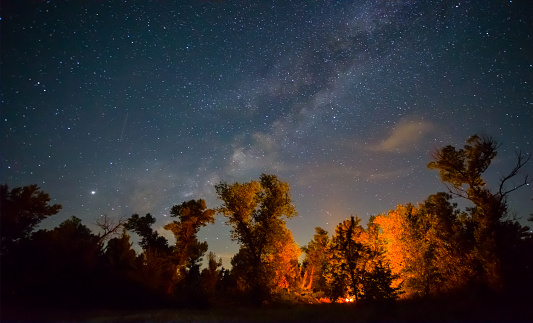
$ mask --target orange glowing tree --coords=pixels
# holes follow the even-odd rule
[[[302,264],[303,277],[301,287],[305,290],[321,290],[323,291],[327,289],[327,285],[323,274],[327,263],[327,249],[330,242],[328,232],[320,227],[316,227],[314,238],[309,242],[307,246],[301,247],[305,254],[305,257]]]
[[[252,181],[248,183],[236,183],[232,184],[222,183],[215,186],[218,196],[224,203],[217,211],[227,217],[227,222],[232,228],[232,239],[241,245],[239,252],[232,259],[233,270],[239,284],[243,290],[250,293],[251,300],[257,304],[261,304],[264,300],[269,298],[277,286],[285,284],[276,278],[276,271],[287,277],[293,268],[299,252],[295,252],[294,243],[289,237],[284,218],[289,218],[297,214],[291,201],[289,184],[281,181],[274,175],[262,174],[259,181]],[[283,239],[287,242],[283,245]],[[273,252],[277,249],[281,252]]]

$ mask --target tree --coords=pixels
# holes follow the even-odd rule
[[[384,259],[390,265],[392,272],[397,278],[394,286],[401,286],[406,297],[435,295],[464,287],[473,276],[471,254],[472,246],[470,236],[470,223],[466,215],[458,210],[456,205],[449,202],[451,195],[446,193],[438,193],[429,196],[424,203],[419,204],[417,208],[410,204],[406,206],[399,205],[396,209],[377,217],[375,221],[381,229],[380,239],[383,243],[385,248]]]
[[[398,205],[395,210],[391,210],[384,214],[378,215],[374,221],[381,229],[380,239],[383,243],[385,250],[384,257],[391,270],[391,274],[396,278],[393,282],[393,287],[398,287],[402,286],[406,298],[413,294],[401,284],[407,281],[412,277],[412,273],[406,269],[409,264],[413,263],[412,259],[416,259],[417,246],[412,244],[407,219],[414,211],[414,206],[408,203],[406,206]]]
[[[471,222],[467,215],[459,210],[456,203],[449,203],[453,196],[447,193],[441,192],[429,196],[424,202],[418,205],[418,218],[412,229],[419,234],[419,248],[423,249],[422,258],[417,262],[425,265],[426,270],[423,274],[424,279],[420,279],[418,284],[420,288],[419,292],[425,295],[447,292],[463,288],[473,278],[472,247],[473,236],[471,232]]]
[[[365,240],[365,231],[359,223],[361,219],[352,216],[351,219],[344,221],[337,226],[328,251],[328,264],[326,272],[326,280],[331,286],[329,296],[334,300],[348,296],[352,296],[357,300],[361,292],[360,286],[368,257],[370,252],[368,247],[364,244]]]
[[[502,266],[502,271],[506,290],[509,294],[517,299],[523,298],[526,299],[530,296],[530,292],[533,287],[533,277],[532,273],[533,263],[533,234],[529,227],[520,225],[517,221],[509,221],[503,221],[499,229],[498,236],[501,240],[498,246],[501,249],[497,252],[501,254]]]
[[[143,249],[151,252],[164,254],[169,252],[168,241],[150,227],[156,222],[156,219],[149,213],[142,217],[137,214],[133,214],[127,221],[124,225],[125,229],[132,231],[138,234],[141,238],[140,244]]]
[[[214,217],[215,211],[211,209],[207,209],[205,201],[201,199],[199,200],[191,200],[180,205],[173,206],[171,210],[171,217],[176,217],[179,219],[164,226],[164,229],[171,231],[174,235],[175,239],[175,245],[172,251],[172,261],[175,268],[171,281],[169,285],[168,293],[171,293],[173,286],[187,274],[186,269],[188,265],[192,267],[196,265],[207,250],[207,242],[198,242],[197,235],[200,228],[208,223],[214,223]]]
[[[377,216],[371,216],[367,224],[367,228],[364,235],[365,239],[364,243],[368,249],[366,264],[363,271],[361,281],[361,299],[367,302],[377,302],[388,301],[397,299],[402,292],[400,286],[393,287],[393,282],[399,278],[398,275],[393,275],[391,269],[386,260],[385,255],[386,250],[384,244],[380,236],[382,230],[376,220]]]
[[[221,278],[222,259],[217,259],[216,255],[212,252],[209,252],[207,256],[207,266],[201,272],[201,279],[203,287],[205,293],[208,297],[212,296],[215,292],[217,285]]]
[[[463,149],[458,150],[454,147],[449,145],[433,153],[433,161],[428,164],[428,168],[438,170],[442,181],[446,184],[450,193],[470,200],[475,205],[470,210],[475,227],[474,231],[475,241],[475,258],[479,265],[478,275],[481,277],[481,281],[487,283],[494,289],[498,290],[502,288],[501,256],[498,252],[501,248],[497,247],[500,240],[497,236],[502,221],[507,214],[507,198],[508,194],[531,182],[526,175],[522,181],[507,189],[506,184],[517,175],[520,171],[529,161],[531,156],[517,152],[517,161],[515,166],[508,174],[500,179],[497,191],[493,192],[487,186],[482,174],[486,171],[497,154],[497,150],[500,146],[492,137],[473,135],[467,139],[466,144]]]
[[[391,269],[380,260],[373,264],[371,270],[363,272],[361,285],[362,284],[363,291],[361,299],[368,302],[376,302],[391,301],[397,299],[402,292],[400,287],[392,287],[393,281],[396,277],[392,274]]]
[[[272,278],[270,280],[274,289],[285,289],[290,291],[291,287],[295,286],[297,281],[299,280],[299,268],[298,259],[301,252],[299,246],[295,243],[291,232],[287,228],[280,234],[280,238],[276,240],[266,248],[265,257],[265,261],[268,267],[267,271],[273,274]]]
[[[258,305],[270,296],[275,285],[271,278],[273,274],[268,262],[270,252],[277,242],[285,238],[287,229],[283,218],[289,218],[296,215],[296,211],[291,202],[289,184],[279,181],[275,175],[262,174],[259,181],[252,181],[248,183],[235,183],[230,185],[226,183],[221,183],[215,186],[218,196],[224,203],[217,211],[227,217],[227,222],[232,228],[232,239],[241,244],[240,250],[231,260],[243,288],[250,292],[253,300]]]
[[[302,265],[304,273],[303,284],[303,289],[313,289],[325,291],[327,289],[327,285],[323,275],[325,267],[327,263],[327,249],[330,241],[329,240],[328,232],[320,227],[316,227],[314,238],[309,242],[307,246],[301,247],[305,254],[305,257]],[[309,282],[307,283],[307,278],[308,276]]]
[[[99,275],[94,275],[98,270],[102,253],[102,247],[98,236],[94,235],[77,217],[71,217],[52,230],[40,230],[34,233],[31,238],[22,242],[15,257],[10,258],[2,272],[4,277],[2,289],[6,288],[12,298],[20,297],[25,301],[41,304],[49,304],[58,303],[62,305],[71,305],[95,301],[94,297],[99,291],[98,281]]]
[[[140,306],[145,306],[149,303],[154,304],[158,304],[158,300],[155,293],[150,295],[150,288],[147,288],[146,280],[141,275],[144,269],[143,257],[138,257],[130,241],[130,237],[124,229],[120,236],[111,238],[107,242],[104,253],[103,265],[101,278],[97,282],[105,291],[96,296],[107,306],[115,306],[131,308],[137,308]],[[101,240],[103,235],[99,235]]]
[[[103,214],[95,220],[95,225],[102,231],[98,234],[102,243],[113,237],[116,237],[120,235],[120,229],[124,228],[124,224],[128,221],[124,218],[122,218],[115,220],[107,215],[108,214]]]
[[[1,254],[3,255],[9,252],[11,248],[23,239],[28,239],[35,227],[44,219],[50,216],[58,213],[62,206],[58,204],[49,205],[50,199],[48,194],[44,192],[35,184],[27,186],[14,188],[10,191],[7,185],[0,185],[0,213],[1,241]]]
[[[171,260],[171,253],[172,249],[168,246],[168,242],[164,237],[159,235],[151,226],[157,221],[152,215],[148,214],[142,217],[137,214],[133,214],[127,221],[124,226],[126,230],[134,232],[139,235],[141,239],[140,244],[143,249],[143,253],[139,256],[137,269],[135,273],[135,280],[149,291],[152,295],[164,295],[168,292],[169,283],[172,279],[174,271],[174,267]]]
[[[114,237],[108,241],[105,250],[105,255],[110,266],[116,271],[121,273],[127,271],[134,269],[136,259],[136,255],[135,251],[131,248],[132,244],[130,241],[130,236],[124,231],[120,237]]]

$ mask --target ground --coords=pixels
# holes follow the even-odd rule
[[[451,299],[441,300],[435,301],[424,300],[401,302],[385,305],[322,304],[318,305],[299,305],[287,304],[266,306],[262,308],[255,308],[239,306],[215,306],[205,309],[161,309],[139,310],[66,310],[60,311],[48,309],[36,309],[20,308],[16,310],[12,309],[2,313],[2,322],[533,322],[533,309],[528,301],[515,301],[491,299],[482,303],[476,300],[455,300]]]

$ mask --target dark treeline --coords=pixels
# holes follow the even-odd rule
[[[191,200],[172,207],[171,215],[174,220],[163,227],[176,237],[173,245],[153,228],[156,220],[152,215],[131,215],[128,219],[114,220],[104,215],[96,221],[98,232],[93,232],[75,216],[51,230],[34,230],[42,220],[59,212],[61,205],[50,205],[50,197],[36,185],[10,189],[5,185],[0,186],[1,202],[1,278],[2,306],[28,306],[83,308],[203,307],[213,304],[244,303],[255,305],[276,302],[322,303],[326,302],[389,303],[399,298],[409,299],[435,297],[460,293],[488,293],[515,298],[527,298],[533,285],[533,234],[508,215],[507,195],[530,182],[527,176],[507,189],[511,179],[515,179],[530,157],[518,153],[516,165],[494,190],[487,187],[483,174],[497,154],[498,144],[490,137],[471,136],[462,150],[447,146],[435,152],[429,168],[438,170],[449,191],[432,194],[420,204],[399,205],[396,209],[371,217],[365,229],[356,215],[340,223],[332,235],[318,226],[312,240],[301,249],[295,242],[285,220],[298,214],[291,201],[289,185],[273,175],[262,174],[258,181],[243,183],[220,183],[214,187],[222,205],[210,210],[203,200]],[[216,213],[223,215],[232,229],[231,239],[241,246],[232,259],[230,269],[223,268],[216,255],[208,251],[208,243],[198,241],[197,234],[202,227],[214,222]],[[452,201],[455,196],[471,201],[471,207],[461,211]],[[132,235],[136,236],[143,251],[137,254],[133,248]],[[297,260],[304,252],[302,264]]]

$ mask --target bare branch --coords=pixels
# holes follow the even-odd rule
[[[451,185],[451,186],[444,182],[443,182],[449,193],[453,195],[454,196],[463,198],[468,199],[468,195],[466,191],[461,188]]]
[[[110,217],[106,214],[104,214],[95,221],[95,225],[99,227],[103,231],[99,234],[100,238],[100,242],[102,242],[114,235],[118,235],[120,230],[127,221],[123,216],[118,221]]]
[[[501,178],[498,193],[502,199],[503,198],[510,193],[520,188],[533,182],[533,180],[530,180],[528,174],[524,175],[524,180],[519,184],[508,190],[504,190],[505,184],[507,181],[516,176],[523,167],[529,162],[531,158],[531,154],[524,155],[521,151],[516,151],[517,161],[515,166],[507,176]]]

